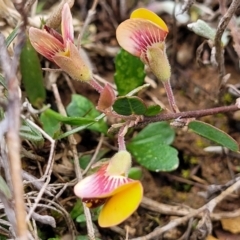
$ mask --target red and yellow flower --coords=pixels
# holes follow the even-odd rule
[[[108,163],[104,163],[101,167],[96,173],[85,178],[81,181],[74,187],[74,191],[77,196],[85,203],[87,207],[92,208],[97,207],[103,205],[99,215],[98,222],[101,227],[109,227],[114,226],[119,224],[129,217],[138,207],[142,199],[143,195],[143,188],[141,182],[136,180],[133,180],[127,177],[129,170],[131,166],[131,155],[126,151],[121,150],[112,157]]]
[[[44,26],[44,29],[38,29],[30,26],[29,33],[29,38],[31,43],[35,50],[45,57],[51,61],[55,62],[60,68],[71,76],[74,80],[89,81],[92,79],[92,74],[91,69],[88,63],[80,54],[78,49],[74,44],[74,35],[71,12],[70,11],[69,4],[65,3],[62,10],[62,20],[61,27],[62,35],[53,29],[46,26]]]
[[[118,27],[116,31],[116,35],[119,45],[124,49],[133,55],[139,57],[143,63],[149,66],[152,71],[157,77],[160,80],[164,82],[169,80],[171,72],[170,67],[166,53],[165,39],[168,33],[168,28],[164,21],[160,17],[154,13],[148,10],[143,8],[139,8],[132,13],[129,19],[121,23]]]

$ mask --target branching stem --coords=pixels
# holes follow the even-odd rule
[[[219,113],[223,113],[235,111],[239,110],[239,107],[236,105],[232,105],[228,106],[223,106],[214,108],[199,110],[190,111],[184,112],[168,113],[164,114],[160,114],[156,116],[152,117],[144,117],[143,121],[140,122],[139,125],[145,123],[143,124],[147,124],[153,122],[157,122],[162,121],[171,120],[179,118],[197,118],[210,115],[214,115]]]

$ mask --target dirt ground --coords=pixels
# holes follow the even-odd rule
[[[218,204],[210,218],[207,213],[190,218],[180,224],[153,238],[143,238],[148,234],[176,219],[187,215],[221,194],[225,190],[232,185],[239,175],[240,157],[239,153],[230,151],[208,152],[203,149],[216,144],[182,128],[174,128],[176,135],[173,145],[179,152],[179,166],[174,172],[151,172],[142,167],[143,175],[141,181],[144,188],[144,200],[136,212],[128,219],[118,226],[104,229],[99,227],[94,220],[94,226],[97,237],[103,240],[132,239],[159,239],[174,240],[193,239],[221,240],[225,239],[232,240],[240,239],[240,200],[238,191],[234,191]],[[187,29],[187,23],[180,23],[162,9],[159,13],[166,22],[169,28],[169,34],[167,38],[167,53],[171,62],[172,74],[171,81],[176,101],[180,111],[196,110],[234,104],[237,97],[229,91],[229,85],[239,88],[239,57],[234,49],[232,36],[229,32],[229,41],[225,49],[225,63],[226,73],[230,74],[229,80],[220,87],[218,68],[210,63],[211,47],[206,44],[197,62],[197,49],[206,40]],[[88,38],[82,45],[90,59],[95,73],[107,81],[113,83],[115,69],[114,60],[119,48],[115,35],[115,30],[119,23],[128,18],[132,10],[140,6],[145,7],[149,6],[150,1],[123,1],[126,5],[125,11],[121,13],[120,1],[110,0],[98,1],[95,14],[88,28]],[[71,212],[76,203],[77,198],[73,193],[75,174],[67,139],[58,140],[55,150],[55,159],[50,183],[54,186],[55,194],[59,193],[64,184],[69,184],[57,200],[44,195],[44,199],[53,200],[67,212]],[[76,230],[79,236],[87,235],[86,225],[72,220],[56,211],[39,206],[37,210],[39,214],[53,216],[56,221],[56,228],[36,222],[38,231],[40,232],[39,239],[72,239],[71,232]],[[77,150],[84,155],[88,154],[92,156],[102,136],[103,142],[101,149],[113,153],[117,147],[116,136],[104,136],[89,129],[73,135],[77,141]],[[66,79],[65,75],[60,74],[57,80],[57,84],[64,107],[70,103],[73,91],[86,97],[96,104],[98,100],[98,93],[86,84]],[[225,131],[239,143],[240,139],[240,112],[229,113],[203,117],[198,119]],[[202,9],[199,18],[208,20],[212,27],[217,27],[222,15],[221,8],[219,11],[219,2],[223,2],[226,12],[230,5],[231,1],[215,1],[196,1],[197,6]],[[142,98],[149,104],[160,103],[168,108],[168,101],[164,88],[150,72],[146,81],[151,84],[150,88],[140,93]],[[76,0],[72,9],[75,28],[75,38],[79,32],[93,1]],[[22,164],[24,171],[38,178],[47,166],[45,161],[36,162],[23,153]],[[45,140],[43,148],[37,149],[25,140],[22,147],[47,160],[50,150],[50,142]],[[55,99],[48,83],[46,83],[47,97],[46,103],[51,104],[53,109],[57,110]],[[43,6],[42,13],[46,14],[57,5],[55,1],[39,1]],[[133,135],[142,129],[137,127],[131,131],[126,140],[129,141]],[[33,192],[33,185],[25,185],[25,192]],[[46,59],[42,58],[41,62],[42,66],[46,66]],[[192,15],[198,14],[191,9],[187,11]],[[2,234],[0,229],[0,239],[4,239],[4,230]],[[238,9],[235,16],[239,18],[240,9]],[[116,120],[108,119],[109,125]],[[5,26],[10,28],[4,19]],[[134,167],[138,165],[134,160]],[[168,213],[164,212],[161,208],[165,209]],[[166,204],[162,206],[157,204]]]

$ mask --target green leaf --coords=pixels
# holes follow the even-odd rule
[[[159,122],[155,123],[152,123],[150,124],[141,131],[140,131],[138,135],[134,137],[128,145],[133,145],[131,144],[138,145],[143,145],[150,142],[151,143],[152,142],[156,144],[161,143],[168,144],[168,145],[172,143],[174,139],[175,135],[175,133],[173,129],[171,128],[167,122]]]
[[[135,180],[141,180],[143,175],[142,169],[139,167],[131,167],[128,174],[128,177]]]
[[[10,190],[7,184],[4,179],[3,179],[1,175],[0,176],[0,192],[2,192],[5,196],[6,198],[10,200],[12,197],[11,191]]]
[[[158,114],[162,111],[162,108],[158,105],[151,105],[153,106],[149,106],[147,109],[147,110],[144,115],[147,116],[154,116]]]
[[[78,237],[77,235],[76,240],[89,240],[89,238],[86,234],[85,236],[83,235],[79,236]]]
[[[31,141],[37,142],[42,141],[43,141],[43,137],[36,134],[35,134],[29,126],[21,126],[20,129],[19,135],[24,139]]]
[[[23,120],[22,125],[21,125],[19,133],[20,137],[26,140],[28,140],[35,144],[39,147],[42,147],[44,143],[44,139],[40,131],[36,128],[30,124],[25,120]]]
[[[152,171],[171,171],[177,168],[179,163],[177,150],[167,145],[172,143],[174,139],[175,134],[167,122],[159,122],[150,124],[137,135],[137,136],[133,138],[131,142],[127,144],[127,148],[135,158],[137,162],[148,169]]]
[[[76,240],[89,240],[89,236],[85,235],[80,235],[82,236],[78,236],[77,235]],[[95,238],[95,240],[102,240],[99,238]]]
[[[10,45],[17,35],[18,34],[19,26],[17,26],[9,35],[6,39],[5,42],[7,47]]]
[[[195,22],[191,23],[187,25],[188,28],[198,35],[204,37],[213,41],[215,41],[214,40],[216,33],[216,29],[211,28],[206,22],[200,19],[199,19]]]
[[[152,142],[150,142],[145,144],[139,145],[133,145],[135,144],[128,145],[128,149],[131,153],[136,159],[137,162],[149,170],[158,172],[161,171],[170,171],[174,170],[178,167],[179,163],[178,154],[177,150],[172,147],[165,144],[158,143]]]
[[[57,139],[61,139],[67,137],[72,134],[79,132],[87,128],[89,128],[90,130],[90,128],[93,124],[94,123],[90,123],[88,124],[83,126],[77,127],[73,129],[70,131],[68,131],[57,137]],[[106,115],[102,114],[96,118],[95,119],[96,122],[101,121],[105,116]]]
[[[80,215],[84,213],[83,206],[83,205],[80,199],[78,199],[70,213],[71,218],[74,219],[75,219]]]
[[[28,38],[22,50],[20,57],[20,69],[22,76],[23,83],[28,97],[31,104],[36,107],[40,108],[45,100],[46,96],[46,92],[43,83],[43,78],[41,66],[39,60],[37,53],[30,43],[29,39]]]
[[[67,117],[60,114],[50,109],[47,109],[44,113],[51,117],[63,123],[68,124],[74,126],[80,126],[95,122],[95,119],[92,119],[84,117]]]
[[[74,94],[72,95],[72,99],[69,105],[68,105],[66,109],[69,116],[74,117],[84,117],[88,119],[95,120],[101,113],[96,110],[95,107],[92,102],[91,102],[86,98],[80,95]],[[102,119],[95,123],[87,127],[89,128],[89,129],[103,133],[105,133],[106,135],[108,128],[106,122]]]
[[[85,154],[87,155],[83,155],[79,160],[79,162],[81,169],[84,169],[84,171],[90,162],[92,158],[92,154]],[[109,152],[109,149],[101,149],[97,155],[94,163],[95,163],[101,159],[105,154]]]
[[[86,218],[84,214],[79,215],[76,219],[76,222],[81,223],[86,222]]]
[[[126,51],[122,49],[121,50],[118,54],[115,59],[115,65],[116,71],[114,76],[114,80],[117,86],[117,88],[119,95],[126,95],[126,94],[144,83],[145,74],[144,69],[144,65],[139,58],[133,56]]]
[[[127,116],[132,115],[142,115],[146,112],[147,108],[143,101],[140,98],[136,97],[132,96],[134,97],[120,97],[114,102],[113,107],[114,111],[118,113],[119,114]]]
[[[6,90],[7,88],[6,82],[4,77],[0,74],[0,83]]]
[[[50,136],[54,138],[60,133],[61,125],[59,121],[55,118],[52,117],[52,115],[49,115],[47,109],[45,112],[41,113],[40,118],[40,120],[43,126],[43,130]]]
[[[239,149],[238,143],[230,136],[226,133],[219,129],[209,124],[199,121],[193,121],[188,124],[189,129],[190,129],[201,136],[202,136],[219,144],[233,151],[238,151]]]

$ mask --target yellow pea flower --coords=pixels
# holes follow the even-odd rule
[[[164,82],[169,80],[171,73],[170,67],[166,53],[165,39],[168,33],[168,28],[164,21],[157,15],[149,10],[143,8],[139,8],[132,13],[129,19],[121,23],[118,27],[116,31],[116,37],[120,46],[131,54],[140,58],[144,64],[148,65],[152,71],[158,79]]]
[[[92,208],[97,207],[103,205],[99,215],[98,222],[101,227],[109,227],[114,226],[119,224],[128,218],[138,207],[142,199],[143,195],[143,189],[142,185],[140,181],[133,180],[127,177],[128,172],[131,166],[131,155],[126,151],[122,150],[117,153],[111,158],[109,162],[105,164],[95,173],[85,178],[81,181],[74,187],[74,191],[77,196],[85,203],[87,207]]]

